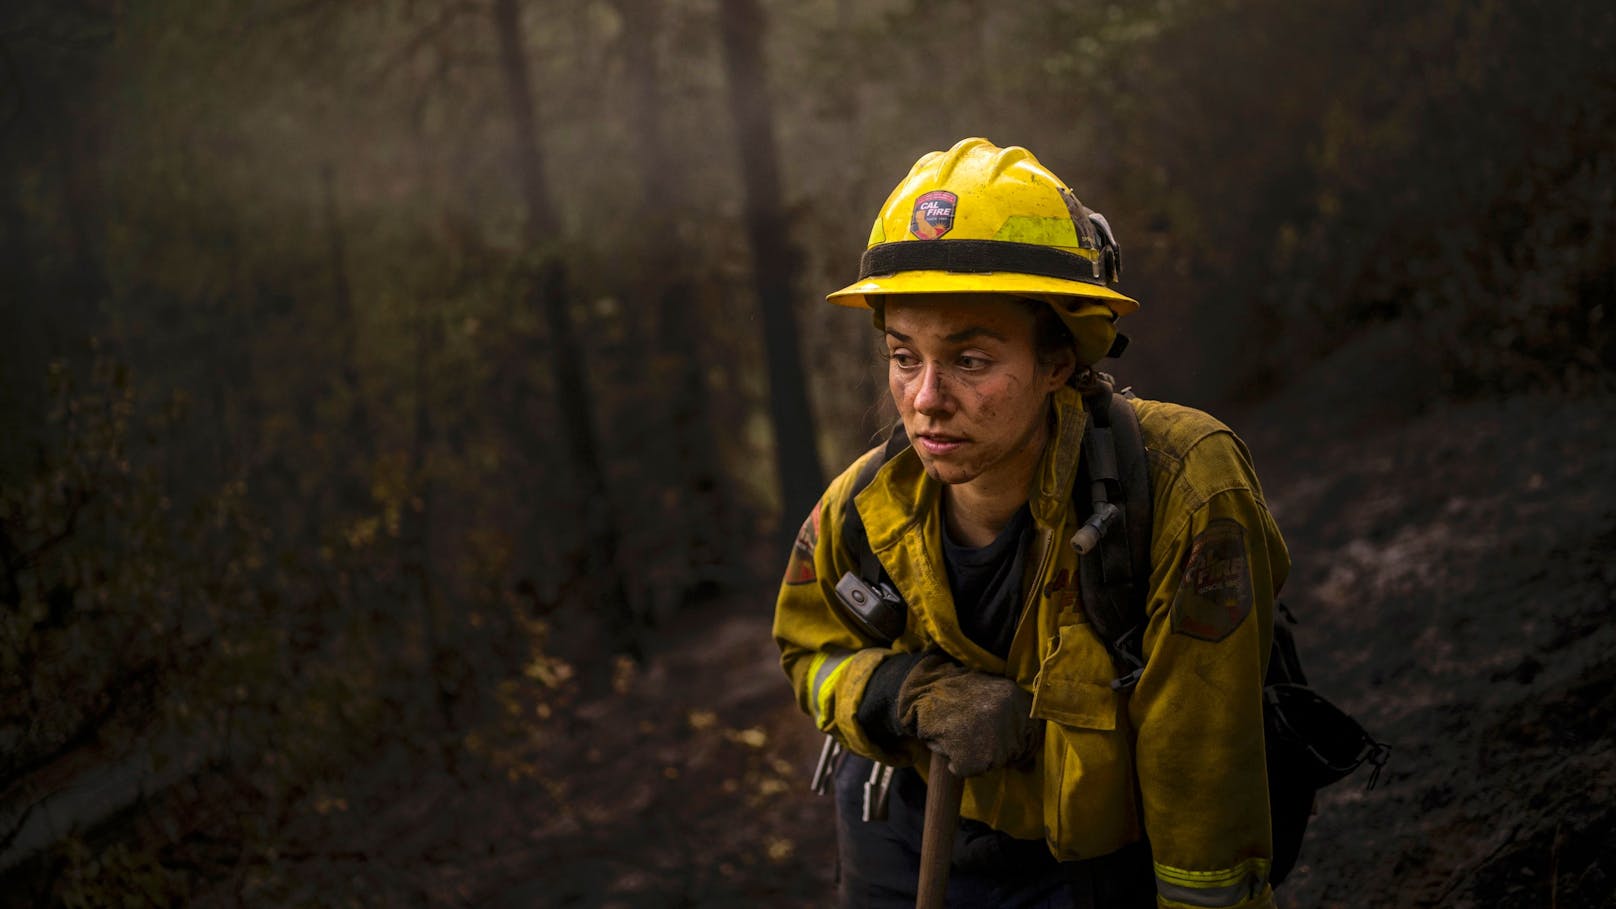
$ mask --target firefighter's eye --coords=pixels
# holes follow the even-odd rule
[[[905,350],[900,349],[889,352],[888,359],[900,369],[911,369],[918,365],[918,359],[911,353]]]

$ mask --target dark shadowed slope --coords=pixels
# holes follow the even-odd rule
[[[1292,458],[1260,456],[1274,510],[1297,558],[1288,598],[1304,622],[1297,630],[1315,684],[1348,707],[1397,750],[1377,789],[1365,792],[1362,775],[1326,792],[1309,836],[1303,866],[1281,892],[1291,906],[1595,907],[1610,905],[1616,886],[1616,634],[1611,619],[1616,587],[1616,450],[1610,445],[1616,399],[1572,400],[1543,396],[1436,409],[1408,422],[1297,450]]]

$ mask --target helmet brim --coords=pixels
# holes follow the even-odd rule
[[[828,294],[826,298],[830,303],[855,308],[871,308],[868,296],[899,295],[930,293],[996,293],[1020,295],[1083,297],[1101,304],[1117,317],[1130,314],[1140,309],[1137,301],[1105,286],[1078,281],[1008,272],[971,273],[942,271],[906,271],[890,275],[873,276]]]

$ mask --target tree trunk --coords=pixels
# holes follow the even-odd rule
[[[591,421],[594,407],[567,304],[567,273],[558,248],[559,223],[545,177],[543,156],[538,141],[536,102],[530,87],[528,57],[523,38],[518,0],[496,0],[492,9],[501,69],[513,120],[513,149],[524,209],[524,238],[529,256],[537,263],[529,275],[526,302],[541,313],[549,338],[549,354],[563,431],[584,502],[582,541],[584,576],[599,589],[598,610],[620,651],[638,660],[643,658],[634,617],[617,567],[618,533]],[[531,427],[515,426],[517,438],[531,438]],[[508,368],[523,369],[532,358],[520,357]]]
[[[641,266],[634,278],[634,295],[648,306],[655,300],[655,317],[641,321],[651,329],[640,333],[646,351],[658,350],[661,359],[678,363],[677,379],[664,390],[676,456],[660,478],[676,493],[675,509],[687,572],[678,601],[691,600],[704,585],[717,582],[713,572],[724,562],[726,510],[704,367],[703,347],[709,330],[695,311],[697,303],[688,266],[691,253],[680,244],[672,213],[686,210],[685,175],[670,166],[654,42],[662,12],[659,0],[615,0],[624,24],[622,51],[629,92],[629,114],[635,130],[636,168],[643,197],[650,222],[639,255]]]
[[[743,182],[746,231],[752,253],[753,280],[762,322],[775,447],[775,459],[782,504],[780,535],[787,540],[821,493],[824,486],[792,309],[792,292],[798,261],[788,242],[789,225],[782,199],[776,142],[761,50],[765,22],[757,0],[720,0],[720,33],[730,106],[734,119]]]
[[[346,234],[336,192],[334,168],[328,162],[321,166],[322,215],[325,222],[332,287],[332,301],[338,322],[339,341],[337,381],[339,396],[347,396],[346,429],[349,441],[359,453],[359,467],[348,471],[339,483],[343,508],[363,507],[367,502],[367,475],[375,460],[371,425],[358,370],[358,315],[354,306],[346,246]]]
[[[98,332],[110,287],[104,264],[107,202],[101,170],[104,145],[101,124],[92,118],[55,124],[60,134],[59,156],[55,162],[60,182],[63,218],[68,228],[67,261],[71,262],[62,296],[56,302],[56,308],[65,314],[64,331],[70,338],[94,335]]]
[[[458,645],[460,628],[454,615],[437,592],[433,554],[434,484],[427,458],[434,431],[431,416],[431,360],[442,345],[437,322],[418,297],[413,308],[414,336],[413,367],[413,423],[409,450],[408,473],[414,494],[405,505],[402,561],[405,573],[413,579],[420,606],[434,699],[444,731],[452,734],[440,739],[440,758],[452,774],[457,772],[460,756],[458,741],[459,725],[456,706],[468,693],[464,658]]]

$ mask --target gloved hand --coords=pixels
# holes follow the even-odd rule
[[[903,732],[917,738],[946,760],[950,771],[963,778],[976,776],[1028,756],[1037,745],[1042,724],[1030,718],[1031,696],[1008,678],[968,669],[937,649],[924,651],[904,679],[897,696],[897,707]]]

